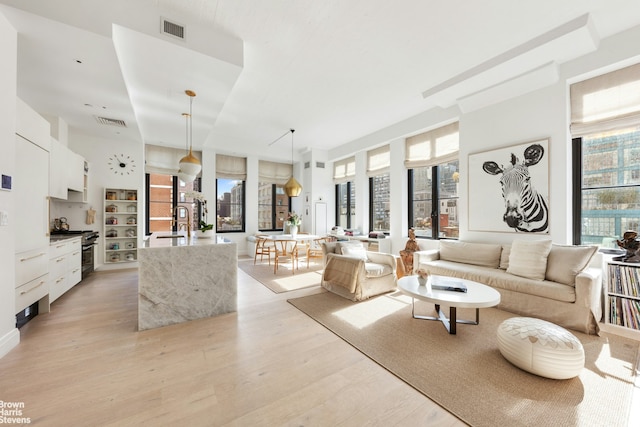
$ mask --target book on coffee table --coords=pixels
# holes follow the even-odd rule
[[[461,282],[455,281],[439,281],[431,284],[432,289],[459,292],[467,292],[467,288],[465,284]]]

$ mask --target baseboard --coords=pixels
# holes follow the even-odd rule
[[[6,334],[0,338],[0,358],[4,357],[6,354],[20,343],[20,331],[16,328],[14,328]]]

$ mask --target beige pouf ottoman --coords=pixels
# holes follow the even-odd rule
[[[566,379],[578,376],[583,368],[585,359],[583,345],[572,333],[557,325],[543,320],[526,317],[515,317],[504,321],[498,326],[497,336],[499,349],[502,355],[510,362],[521,369],[540,376],[555,379]]]

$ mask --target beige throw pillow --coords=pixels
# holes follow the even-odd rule
[[[511,250],[511,245],[502,245],[502,249],[499,268],[503,270],[507,270],[509,266],[509,258]]]
[[[343,255],[364,260],[367,261],[367,253],[365,249],[362,245],[356,246],[358,245],[345,245],[342,249],[342,253]]]
[[[575,285],[575,276],[586,267],[597,250],[597,246],[585,246],[559,245],[553,244],[547,261],[546,279],[552,281],[562,283],[568,285]]]
[[[456,262],[489,267],[498,268],[500,260],[501,244],[493,244],[475,243],[451,240],[440,240],[439,245],[439,255],[441,260]]]
[[[512,245],[509,260],[509,265],[506,271],[511,274],[536,280],[544,280],[547,268],[547,260],[552,244],[551,240],[535,241],[515,240]]]

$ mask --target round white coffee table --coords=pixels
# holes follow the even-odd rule
[[[418,319],[441,321],[450,334],[456,334],[456,323],[477,325],[479,321],[479,309],[496,306],[501,301],[499,292],[490,287],[474,281],[444,276],[430,275],[426,285],[420,286],[416,275],[400,278],[397,283],[399,290],[403,293],[412,297],[412,317]],[[438,317],[415,315],[415,299],[426,301],[434,304]],[[456,318],[456,308],[476,308],[476,317],[475,321]],[[467,292],[462,292],[433,289],[432,285],[445,286],[461,284],[467,287]],[[440,305],[450,306],[448,319],[441,309]]]

